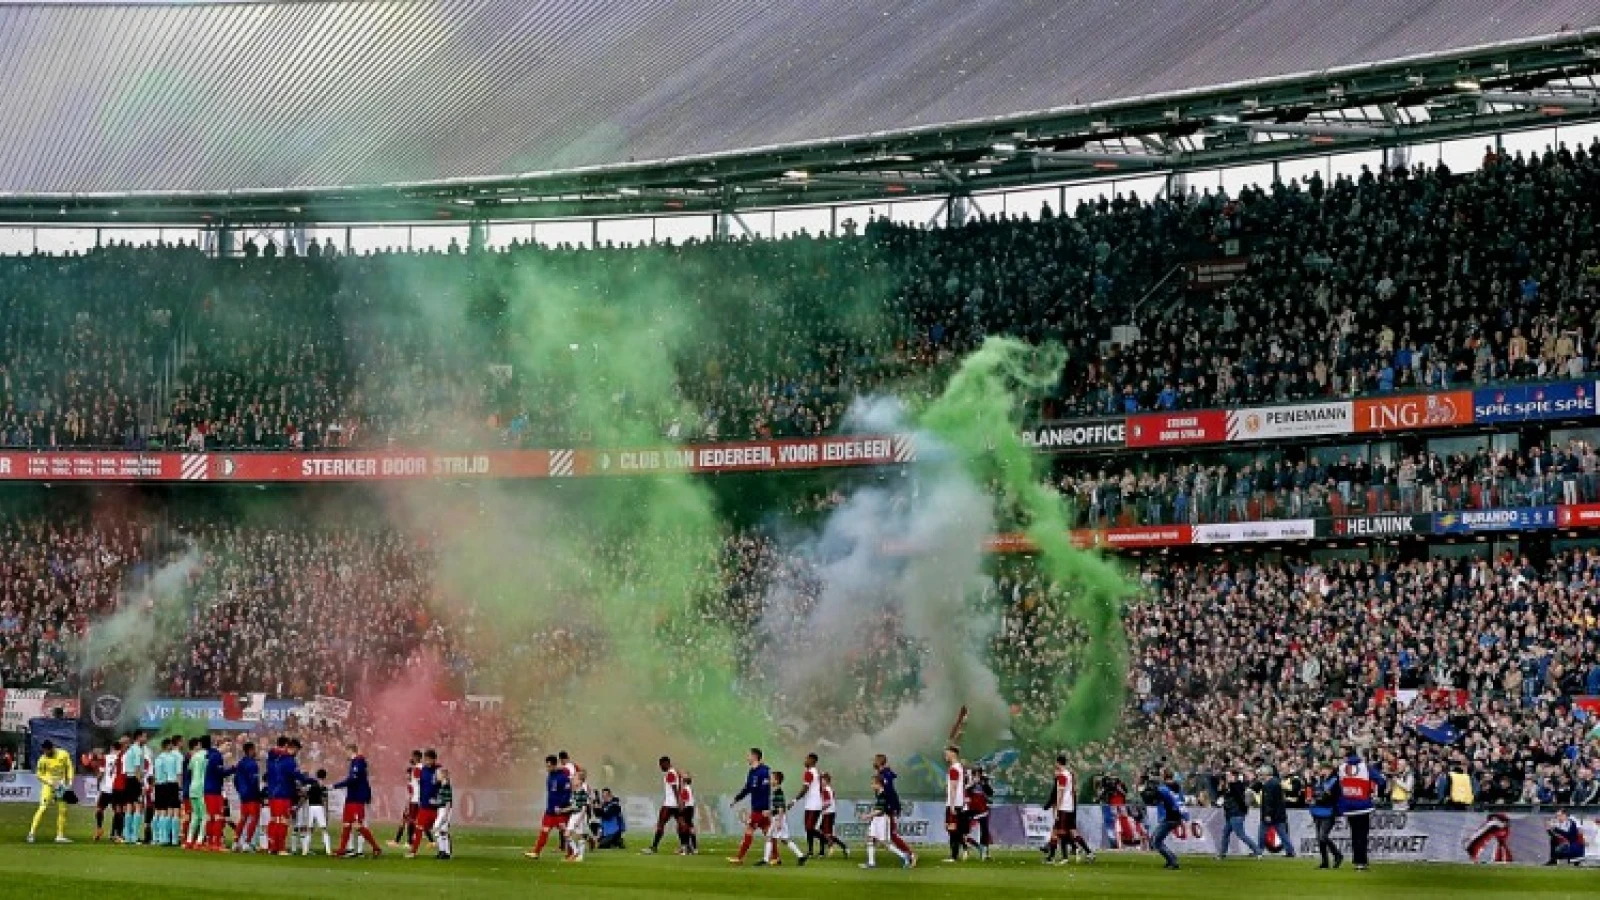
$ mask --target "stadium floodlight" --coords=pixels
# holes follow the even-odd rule
[[[1378,138],[1392,136],[1396,131],[1392,128],[1359,125],[1311,123],[1249,123],[1246,127],[1253,133],[1265,133],[1284,134],[1312,138],[1337,139],[1341,138],[1364,139]]]
[[[1512,106],[1530,107],[1542,109],[1569,110],[1595,109],[1600,107],[1600,95],[1589,93],[1555,93],[1551,94],[1504,92],[1490,92],[1482,95],[1481,102]]]

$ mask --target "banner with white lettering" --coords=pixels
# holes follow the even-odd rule
[[[1558,518],[1556,506],[1539,506],[1443,512],[1435,514],[1433,529],[1437,534],[1453,534],[1548,529],[1556,527]]]
[[[1311,519],[1273,520],[1255,522],[1210,524],[1193,526],[1191,532],[1193,544],[1216,544],[1265,542],[1287,540],[1308,540],[1316,536],[1316,521]]]
[[[307,709],[306,714],[309,718],[342,722],[347,718],[352,707],[351,701],[335,697],[323,695],[317,695]]]
[[[1331,535],[1337,537],[1357,538],[1376,537],[1402,537],[1431,534],[1433,527],[1433,515],[1394,515],[1350,516],[1331,519]]]
[[[5,691],[2,711],[0,711],[0,731],[9,732],[20,732],[25,730],[29,720],[44,715],[45,702],[48,692],[43,689],[12,689]]]
[[[679,471],[711,474],[744,471],[775,471],[906,464],[918,458],[913,435],[852,435],[811,438],[617,450],[576,449],[504,450],[470,453],[394,450],[309,453],[213,452],[200,453],[92,451],[0,452],[0,480],[34,481],[167,482],[347,482],[417,480],[558,478]]]
[[[34,773],[27,771],[13,771],[9,772],[0,772],[0,803],[37,803],[39,798],[40,782]]]
[[[1034,448],[1042,451],[1115,449],[1124,445],[1126,433],[1125,419],[1116,419],[1069,421],[1044,423],[1033,427],[1023,432],[1024,441]]]
[[[230,702],[228,697],[203,699],[156,699],[143,702],[139,709],[138,727],[149,729],[161,729],[174,720],[187,720],[202,724],[209,730],[249,731],[262,724],[277,726],[284,724],[291,715],[301,717],[306,704],[297,700],[264,700],[257,709],[253,702],[247,706],[235,696]],[[245,714],[252,714],[254,718],[246,719]]]

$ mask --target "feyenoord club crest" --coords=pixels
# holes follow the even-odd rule
[[[96,697],[91,706],[91,720],[96,727],[107,728],[114,727],[121,719],[123,704],[122,699],[114,695],[107,694]]]

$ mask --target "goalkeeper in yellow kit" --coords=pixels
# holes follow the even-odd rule
[[[56,843],[68,843],[72,842],[64,835],[67,816],[67,802],[74,776],[74,766],[70,755],[64,750],[56,748],[52,742],[47,740],[41,744],[41,753],[35,765],[35,773],[40,783],[40,799],[27,838],[28,843],[34,842],[35,834],[48,806],[53,802],[57,805],[57,830]]]

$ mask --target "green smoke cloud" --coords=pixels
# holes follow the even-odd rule
[[[1065,611],[1080,623],[1087,635],[1075,670],[1056,672],[1054,694],[1063,698],[1057,716],[1031,737],[1044,744],[1075,746],[1106,737],[1116,728],[1125,693],[1126,641],[1120,618],[1122,602],[1133,593],[1133,587],[1109,558],[1073,547],[1060,495],[1042,479],[1040,457],[1021,439],[1022,400],[1051,387],[1066,357],[1058,346],[1033,347],[1012,339],[992,337],[963,361],[940,395],[920,412],[919,423],[966,461],[977,478],[994,484],[1002,510],[1014,516],[1038,549],[1041,567],[1060,590],[1048,592],[1046,602],[1065,604]]]
[[[574,685],[513,684],[507,693],[547,701],[554,692],[564,704],[557,732],[550,735],[583,758],[613,753],[636,762],[667,751],[680,763],[713,768],[737,763],[748,746],[772,743],[768,716],[738,691],[735,637],[728,622],[710,613],[721,590],[717,565],[725,534],[712,495],[700,476],[667,474],[548,485],[535,493],[513,485],[481,488],[478,515],[441,548],[439,578],[448,594],[475,608],[478,626],[492,643],[565,626],[598,636],[600,662]],[[678,375],[700,323],[671,273],[640,264],[602,290],[579,288],[570,277],[526,260],[504,283],[504,353],[519,373],[559,398],[565,427],[591,445],[612,448],[660,447],[662,422],[693,418],[680,393]]]

